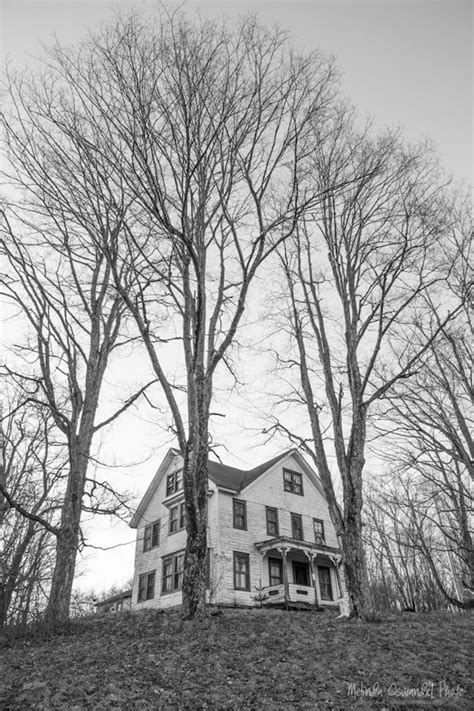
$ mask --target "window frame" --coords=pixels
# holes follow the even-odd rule
[[[162,578],[161,595],[171,594],[182,590],[184,566],[184,550],[166,555],[162,559]],[[165,574],[166,568],[170,564],[170,572]],[[171,581],[168,587],[167,581]]]
[[[143,540],[143,552],[146,552],[154,548],[159,547],[160,541],[160,520],[158,520],[146,526],[145,525]]]
[[[325,544],[326,538],[325,539],[325,534],[324,521],[320,519],[314,518],[313,519],[313,530],[315,538],[315,543],[319,543],[318,537],[320,539],[323,544]],[[320,525],[320,531],[316,530],[316,524]]]
[[[275,586],[283,584],[283,561],[281,558],[277,558],[269,557],[268,562],[269,586]],[[272,577],[277,577],[272,575],[272,564],[277,563],[279,570],[278,582],[272,582]]]
[[[238,551],[233,551],[233,570],[234,586],[234,590],[245,591],[250,591],[250,558],[249,553],[240,552]],[[245,586],[243,587],[237,584],[237,578],[241,575],[245,575]],[[239,560],[244,562],[245,571],[237,570],[237,563]]]
[[[166,484],[166,497],[171,496],[176,493],[183,489],[183,469],[179,469],[167,475]]]
[[[233,528],[239,530],[247,530],[247,502],[244,500],[233,498]],[[238,521],[238,517],[242,519],[242,525],[237,525]],[[237,509],[240,505],[242,508],[242,512],[238,514]]]
[[[318,578],[320,594],[321,600],[332,601],[334,600],[332,585],[331,572],[330,567],[326,566],[318,566]],[[322,572],[323,570],[325,575],[327,570],[327,580],[322,580]],[[323,593],[323,590],[326,591],[328,590],[329,595]]]
[[[290,512],[291,520],[292,538],[295,540],[304,541],[303,518],[301,514]],[[301,533],[301,537],[295,535],[296,528],[295,521],[298,521],[298,525]]]
[[[155,595],[156,573],[156,569],[139,575],[138,588],[137,599],[137,603],[145,602],[149,600],[154,599]],[[151,579],[152,583],[149,583]]]
[[[169,508],[169,517],[168,534],[173,535],[185,529],[186,525],[186,517],[185,502],[183,501]],[[177,514],[174,517],[174,512]],[[176,527],[173,525],[176,524]]]
[[[298,495],[304,496],[303,481],[303,475],[299,472],[283,468],[284,491]]]
[[[267,535],[274,537],[279,537],[279,525],[278,510],[276,507],[272,507],[266,506],[266,527]],[[275,514],[275,521],[270,521],[269,517],[270,512]],[[275,526],[275,533],[271,532],[270,526]]]

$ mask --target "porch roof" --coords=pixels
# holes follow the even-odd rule
[[[259,552],[264,553],[274,549],[285,548],[289,550],[297,550],[307,552],[339,555],[340,553],[338,548],[302,540],[295,539],[285,536],[279,536],[259,542],[254,544]]]

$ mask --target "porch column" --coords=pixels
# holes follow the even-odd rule
[[[339,590],[339,604],[340,608],[341,616],[346,617],[350,616],[350,604],[345,583],[344,576],[341,577],[340,571],[339,569],[342,564],[342,560],[341,556],[328,556],[333,564],[334,565],[337,583]]]
[[[284,588],[284,597],[285,607],[286,609],[289,601],[289,586],[288,582],[287,559],[287,548],[283,546],[280,549],[282,557],[283,580]]]
[[[316,560],[316,557],[313,553],[311,556],[311,567],[313,580],[314,594],[314,605],[316,608],[320,606],[318,596],[318,580]]]

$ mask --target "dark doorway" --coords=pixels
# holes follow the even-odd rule
[[[292,565],[293,567],[293,580],[294,584],[304,586],[310,586],[309,577],[309,567],[307,563],[293,561]]]

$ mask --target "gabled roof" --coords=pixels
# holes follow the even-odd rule
[[[280,460],[297,450],[288,450],[250,470],[242,470],[209,460],[208,465],[208,471],[210,479],[219,487],[230,488],[238,491],[251,483],[268,470]]]
[[[250,470],[244,470],[226,465],[210,460],[208,462],[208,471],[209,477],[217,487],[237,492],[242,490],[270,469],[281,460],[293,455],[301,466],[324,496],[322,488],[318,478],[297,449],[293,448],[285,451],[280,454]],[[159,484],[174,458],[181,456],[177,449],[169,449],[166,455],[136,510],[129,525],[133,528],[137,527],[141,518],[144,514]]]

